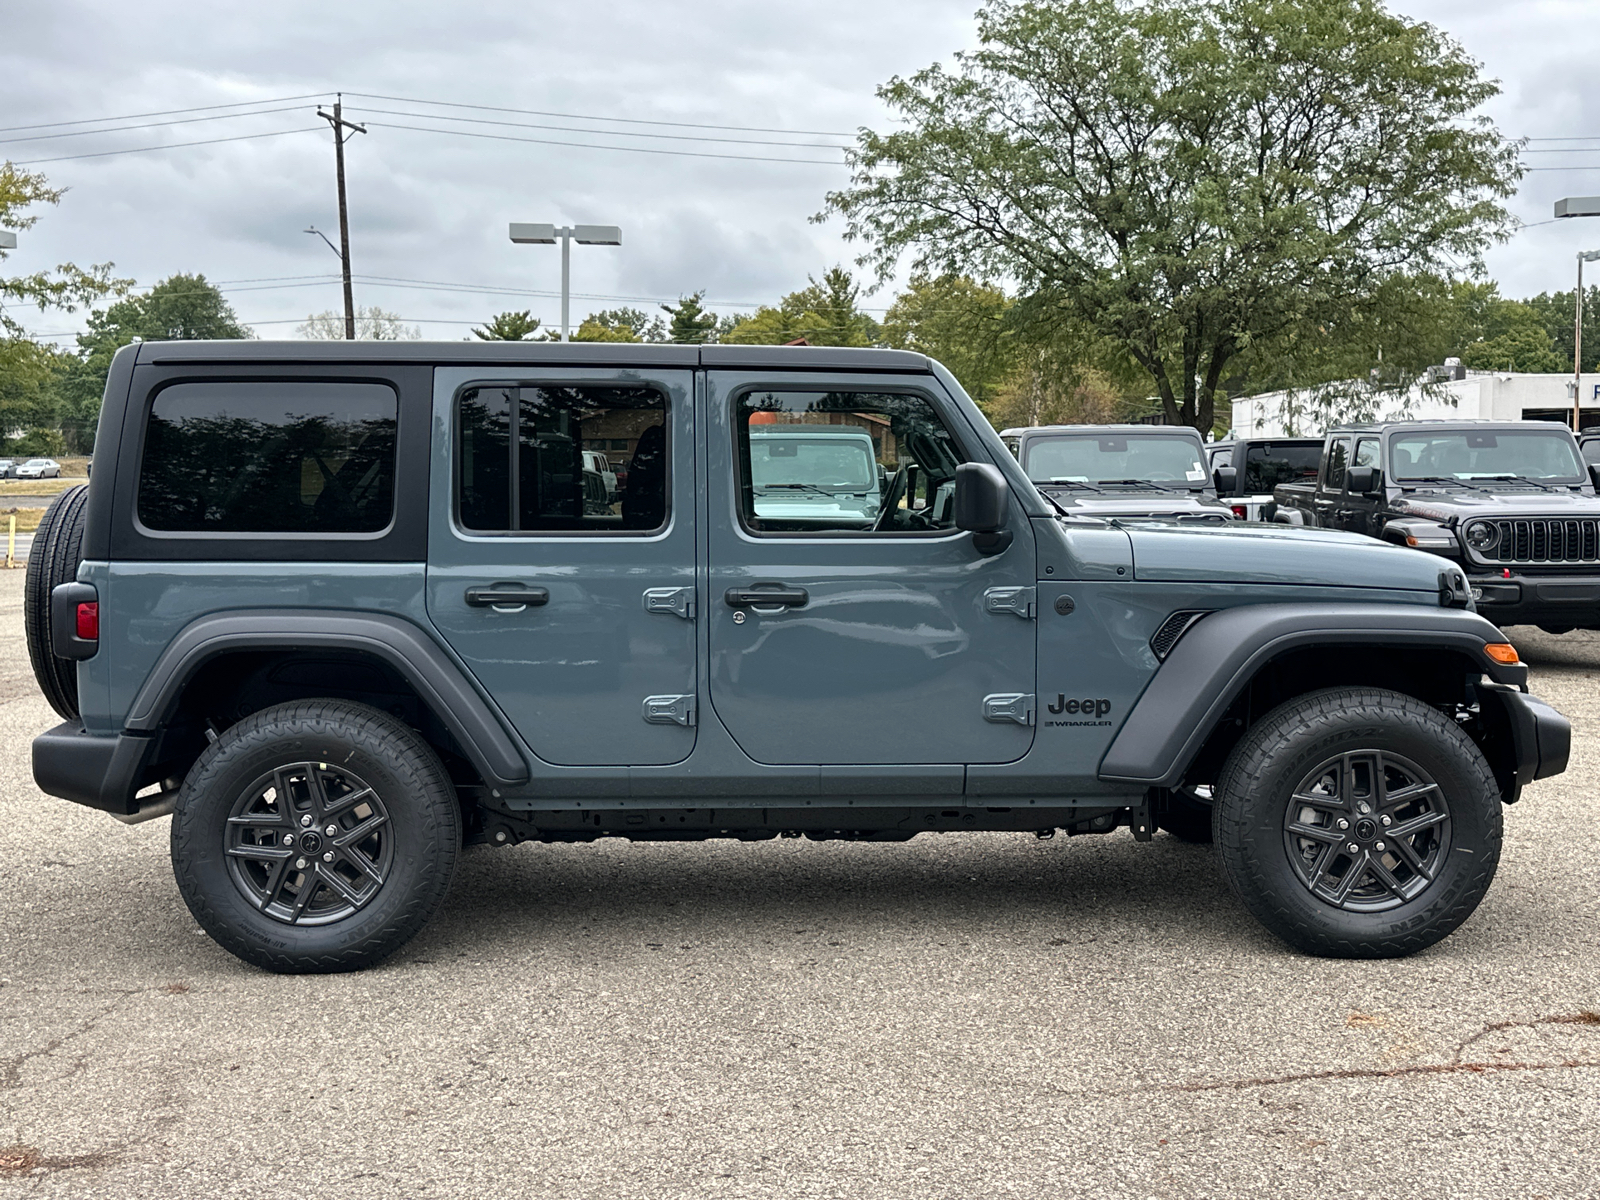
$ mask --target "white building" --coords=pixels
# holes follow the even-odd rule
[[[1442,381],[1432,386],[1436,396],[1424,398],[1419,387],[1390,399],[1380,409],[1377,420],[1558,420],[1570,423],[1572,405],[1569,389],[1571,374],[1491,372],[1470,371],[1464,379]],[[1294,401],[1293,393],[1282,391],[1234,399],[1232,411],[1234,437],[1322,436],[1321,418],[1302,414],[1296,421],[1285,409]],[[1580,386],[1583,426],[1600,425],[1600,374],[1584,374]]]

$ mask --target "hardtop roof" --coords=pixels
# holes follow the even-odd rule
[[[1060,424],[1009,428],[1001,431],[1001,436],[1021,436],[1040,433],[1065,433],[1107,436],[1125,436],[1135,434],[1149,434],[1199,437],[1198,431],[1190,426],[1127,424]]]

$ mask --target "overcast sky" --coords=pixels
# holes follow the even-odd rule
[[[974,44],[973,0],[814,0],[803,6],[726,2],[480,3],[456,6],[407,0],[215,5],[138,0],[18,0],[0,16],[0,155],[17,162],[261,133],[250,140],[38,163],[54,183],[71,189],[7,260],[6,273],[109,260],[144,286],[180,270],[221,282],[240,317],[263,337],[288,337],[308,313],[340,307],[336,257],[306,227],[337,233],[332,144],[308,97],[344,90],[348,116],[370,126],[347,147],[356,301],[397,313],[432,337],[457,338],[497,311],[528,308],[549,324],[558,320],[559,249],[508,244],[509,221],[617,223],[625,230],[622,248],[573,248],[574,321],[597,307],[651,305],[700,288],[720,311],[750,311],[853,256],[836,223],[809,224],[827,191],[848,179],[836,147],[857,127],[886,124],[874,86]],[[1526,223],[1549,221],[1554,198],[1600,191],[1600,0],[1409,0],[1399,10],[1447,28],[1504,86],[1489,113],[1510,137],[1595,139],[1587,143],[1530,143],[1530,150],[1589,145],[1593,153],[1529,153],[1530,171],[1512,208]],[[1571,287],[1574,251],[1600,245],[1600,220],[1529,227],[1489,255],[1489,269],[1508,296]],[[256,106],[284,111],[74,137],[77,126],[21,130],[14,127],[282,99]],[[22,318],[39,333],[70,333],[78,317],[29,311]],[[581,115],[584,119],[444,107],[440,102]],[[577,147],[463,136],[466,132],[589,144]],[[142,117],[150,123],[215,114]],[[692,157],[643,150],[749,157]]]

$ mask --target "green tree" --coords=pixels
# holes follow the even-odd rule
[[[653,317],[645,311],[631,308],[616,308],[593,313],[584,320],[573,335],[573,341],[606,342],[660,342],[669,340],[666,323],[658,316]]]
[[[421,338],[420,327],[405,325],[402,318],[377,306],[365,307],[357,306],[355,314],[356,340],[378,340],[382,341],[417,340]],[[298,336],[311,340],[343,340],[345,336],[345,320],[342,312],[326,311],[308,316],[307,321],[296,328]]]
[[[703,344],[712,340],[716,332],[718,323],[716,315],[703,309],[702,302],[705,291],[701,290],[690,295],[681,297],[677,305],[662,304],[661,308],[669,317],[666,335],[666,341],[681,344]]]
[[[1168,421],[1211,430],[1222,380],[1247,355],[1259,363],[1295,332],[1374,313],[1385,284],[1398,277],[1477,270],[1483,250],[1511,228],[1503,204],[1523,172],[1515,148],[1477,109],[1499,90],[1445,33],[1392,15],[1376,0],[1079,0],[1075,3],[992,0],[978,13],[980,48],[878,89],[906,127],[886,135],[863,130],[851,155],[852,184],[829,195],[824,214],[840,214],[883,278],[907,252],[920,271],[1015,279],[1024,291],[1113,343],[1148,375]]]
[[[737,344],[783,344],[801,339],[813,345],[866,347],[874,344],[882,337],[878,324],[859,308],[860,287],[844,267],[834,266],[819,280],[808,276],[808,286],[784,297],[776,307],[763,306],[753,315],[739,320],[722,336],[721,341]]]
[[[503,341],[548,340],[543,336],[537,336],[541,324],[540,320],[531,316],[531,309],[518,312],[503,312],[495,316],[481,328],[474,327],[471,331],[477,339],[488,341]]]
[[[1560,370],[1573,370],[1574,334],[1574,291],[1542,293],[1523,302],[1535,315],[1552,340],[1552,345],[1561,362]],[[1584,364],[1589,371],[1600,369],[1600,287],[1591,286],[1585,289],[1583,309],[1584,345]]]
[[[1016,340],[1006,315],[1013,304],[1002,289],[958,275],[932,277],[920,272],[912,277],[906,290],[895,297],[884,319],[881,334],[884,346],[923,353],[948,367],[971,397],[984,409],[1015,364],[1017,353]]]

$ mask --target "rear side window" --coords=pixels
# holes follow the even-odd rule
[[[610,532],[644,534],[662,529],[668,516],[667,401],[663,394],[651,388],[602,386],[495,386],[468,387],[457,398],[458,455],[456,477],[458,520],[465,530],[486,533]],[[617,447],[603,455],[585,447],[602,445]]]
[[[360,534],[382,532],[393,518],[398,397],[390,386],[375,383],[210,381],[173,384],[156,393],[148,419],[139,481],[138,516],[147,529],[168,532]]]
[[[1270,492],[1279,484],[1315,482],[1319,471],[1323,448],[1321,443],[1306,445],[1285,445],[1270,443],[1252,444],[1247,448],[1245,468],[1245,491],[1252,493]]]
[[[1341,438],[1333,441],[1328,448],[1326,458],[1326,471],[1323,481],[1323,487],[1327,490],[1342,490],[1344,486],[1344,475],[1347,463],[1351,439]]]

